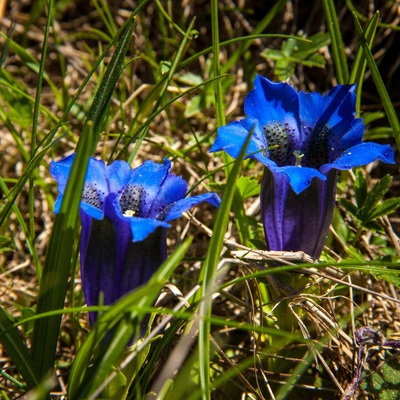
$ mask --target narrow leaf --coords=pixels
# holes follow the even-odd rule
[[[337,80],[339,84],[344,84],[348,82],[349,78],[349,74],[347,62],[344,45],[341,33],[340,25],[338,19],[335,7],[335,4],[333,0],[323,0],[323,4],[328,26],[329,31],[331,36],[331,40],[333,57],[334,64],[335,64]]]
[[[87,130],[82,133],[83,140],[82,145],[76,154],[60,211],[56,217],[49,244],[40,284],[37,308],[37,314],[64,308],[64,304],[71,265],[80,201],[89,157],[91,149],[90,145],[92,140],[90,132]],[[61,314],[35,321],[33,333],[31,354],[34,361],[36,371],[39,378],[44,377],[54,366],[55,355],[61,319]]]
[[[30,355],[17,330],[9,319],[5,311],[0,306],[0,341],[15,366],[24,379],[28,389],[36,387],[40,383]]]
[[[395,109],[388,94],[379,71],[372,54],[368,46],[368,44],[359,21],[353,12],[354,21],[356,30],[359,37],[360,41],[366,60],[382,102],[388,119],[390,124],[393,129],[393,134],[397,145],[400,149],[400,123]]]

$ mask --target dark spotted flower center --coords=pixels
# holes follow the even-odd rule
[[[268,154],[269,158],[275,162],[279,166],[289,165],[290,160],[293,153],[292,145],[294,141],[296,129],[290,127],[289,123],[282,124],[276,121],[273,121],[264,126],[263,125],[263,129],[266,140],[268,147]]]
[[[305,156],[303,165],[309,167],[318,169],[318,168],[327,163],[330,162],[330,152],[329,150],[331,145],[330,140],[331,129],[325,125],[322,128],[317,126],[314,129],[308,139],[305,146],[304,151]],[[332,152],[335,149],[331,148]]]
[[[124,215],[129,217],[134,216],[140,216],[142,202],[145,201],[145,193],[144,189],[140,186],[134,185],[127,185],[122,192],[119,200],[122,212]]]
[[[84,186],[82,197],[82,201],[99,209],[101,209],[102,202],[101,202],[99,193],[94,184],[94,187],[90,186],[86,183]]]

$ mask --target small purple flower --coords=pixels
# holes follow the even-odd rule
[[[82,228],[80,251],[81,274],[84,293],[88,305],[97,305],[102,295],[104,305],[110,305],[122,296],[148,281],[167,256],[166,245],[166,229],[171,226],[168,222],[179,217],[184,212],[204,201],[218,207],[221,199],[215,194],[211,193],[185,198],[188,184],[181,177],[170,174],[171,163],[166,158],[163,164],[147,161],[133,170],[125,161],[115,161],[107,167],[103,161],[90,158],[83,191],[80,209]],[[72,155],[50,165],[51,176],[58,182],[59,195],[55,204],[55,213],[59,212],[63,196],[74,158]],[[95,323],[96,313],[90,313],[90,323]]]
[[[364,129],[363,121],[355,116],[355,85],[338,85],[325,94],[298,92],[286,83],[274,83],[264,77],[257,76],[254,82],[254,88],[246,97],[244,107],[247,118],[233,122],[218,129],[218,136],[210,151],[225,150],[230,156],[237,158],[250,131],[253,132],[247,150],[246,156],[257,160],[266,166],[261,189],[261,209],[267,245],[270,250],[303,251],[315,258],[319,258],[325,242],[333,215],[336,188],[337,170],[345,170],[367,164],[378,159],[387,163],[394,163],[394,155],[390,146],[367,142],[362,144]]]

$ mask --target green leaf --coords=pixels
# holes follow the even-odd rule
[[[199,85],[204,82],[203,78],[200,75],[189,72],[182,74],[177,78],[178,81],[182,83],[190,86],[194,86]]]
[[[392,213],[399,208],[400,204],[400,198],[392,198],[382,202],[382,203],[375,207],[375,208],[369,215],[369,220],[373,220],[379,217],[386,216]]]
[[[386,115],[393,130],[394,138],[398,147],[400,147],[400,123],[395,109],[384,84],[373,56],[369,48],[368,43],[361,26],[359,21],[355,13],[353,13],[353,16],[356,30],[359,37],[360,41],[367,63],[372,75],[375,85],[377,89],[386,113]]]
[[[7,107],[7,118],[14,123],[24,129],[26,129],[31,126],[32,120],[32,107],[31,102],[27,99],[28,95],[25,87],[12,76],[12,75],[2,68],[0,68],[0,95]],[[19,92],[22,92],[26,95],[24,96]],[[7,85],[3,87],[4,83]]]
[[[125,30],[122,34],[121,38],[109,64],[94,98],[83,128],[84,131],[89,123],[92,127],[93,133],[92,154],[94,152],[100,137],[100,133],[105,119],[107,115],[107,111],[117,82],[125,64],[125,58],[132,36],[133,30],[135,25],[134,14],[132,13],[129,18]],[[77,145],[77,149],[80,147],[82,139],[82,135]]]
[[[348,83],[356,83],[356,113],[359,118],[361,111],[361,103],[363,83],[365,78],[365,72],[367,64],[365,59],[364,52],[362,46],[360,46],[357,51],[351,71]],[[376,31],[379,19],[379,13],[376,13],[371,19],[367,27],[365,35],[366,42],[371,49],[375,38]],[[368,123],[364,118],[364,123],[367,124]]]
[[[364,381],[361,386],[365,391],[375,397],[372,398],[382,400],[400,400],[400,362],[398,357],[391,356],[387,353],[385,357],[390,359],[386,362],[385,362],[381,370],[372,374],[370,371],[366,371]]]
[[[9,238],[5,236],[0,236],[0,253],[8,251],[14,251],[15,249],[13,246],[11,241],[10,238]]]
[[[76,357],[69,378],[69,399],[80,399],[94,393],[111,373],[116,363],[120,360],[127,342],[133,333],[132,319],[144,316],[139,311],[154,302],[160,291],[186,253],[193,238],[188,238],[177,248],[159,268],[147,284],[120,299],[106,312],[98,320],[83,344]],[[107,348],[101,349],[102,342],[109,330],[118,325],[118,327]],[[94,354],[96,354],[95,363],[89,368]]]
[[[209,369],[210,359],[210,339],[211,295],[215,281],[217,268],[220,258],[224,242],[224,237],[229,221],[229,217],[234,198],[237,192],[236,183],[246,151],[248,144],[253,133],[253,129],[251,129],[237,159],[236,159],[232,169],[229,174],[227,184],[221,204],[218,210],[212,236],[209,245],[205,261],[202,268],[199,283],[201,287],[199,294],[202,300],[199,307],[199,316],[200,320],[199,327],[198,343],[199,351],[199,371],[201,392],[204,399],[210,399],[210,373]]]
[[[364,206],[364,205],[367,195],[367,185],[365,176],[363,171],[359,169],[358,168],[356,175],[356,179],[354,187],[355,191],[355,199],[359,210],[360,209]],[[353,214],[357,216],[357,213]]]
[[[383,197],[389,189],[392,179],[391,175],[387,175],[377,182],[367,195],[363,204],[359,209],[358,218],[363,222],[367,222],[371,220],[370,216],[374,209],[377,204],[381,201]]]
[[[295,71],[296,64],[300,64],[309,67],[317,67],[322,68],[325,64],[325,58],[321,55],[317,53],[320,49],[330,43],[330,38],[329,34],[320,32],[305,40],[300,40],[306,38],[289,38],[282,46],[282,50],[266,49],[261,55],[265,58],[277,61],[275,69],[275,72],[279,79],[284,80],[288,79]]]
[[[0,306],[0,341],[5,350],[20,374],[22,375],[28,388],[33,388],[38,386],[39,378],[31,357],[26,346],[23,342],[17,330],[9,319],[5,311]]]
[[[341,33],[341,30],[335,7],[335,2],[332,0],[323,0],[322,4],[323,4],[325,14],[331,39],[333,60],[335,67],[337,80],[339,84],[343,84],[348,83],[349,79],[349,74],[346,55],[345,51],[345,47]]]
[[[77,224],[81,198],[88,161],[91,150],[92,137],[91,132],[86,130],[82,135],[82,145],[77,151],[68,181],[60,211],[55,220],[50,239],[40,284],[37,308],[37,315],[49,311],[63,309],[71,266]],[[37,374],[42,379],[54,366],[54,361],[61,319],[61,314],[35,321],[33,333],[31,354],[34,361]]]
[[[339,201],[341,205],[345,208],[346,211],[355,217],[357,216],[358,211],[358,207],[349,200],[342,198]]]
[[[237,182],[237,186],[244,200],[250,197],[256,196],[259,195],[260,191],[260,185],[257,179],[251,178],[246,176],[242,176],[238,178]]]

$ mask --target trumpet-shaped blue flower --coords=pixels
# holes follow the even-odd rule
[[[155,271],[167,257],[166,241],[166,229],[171,226],[168,222],[179,217],[184,212],[204,201],[217,207],[221,201],[214,192],[186,198],[187,184],[183,178],[170,174],[171,163],[166,158],[163,164],[147,161],[133,170],[125,161],[115,161],[108,166],[102,161],[91,158],[88,166],[80,208],[82,228],[80,251],[81,274],[84,293],[88,305],[97,305],[101,295],[103,303],[108,306],[130,291],[147,282]],[[55,213],[59,212],[63,196],[74,158],[73,154],[58,162],[51,162],[50,169],[52,176],[58,183],[59,195],[55,204]],[[93,325],[97,313],[90,313],[90,320]]]
[[[244,144],[247,136],[252,132],[246,155],[259,161],[266,167],[262,183],[261,198],[261,208],[267,245],[270,250],[303,251],[316,258],[321,255],[333,214],[336,185],[337,170],[345,170],[367,164],[378,159],[387,163],[394,163],[394,155],[390,146],[367,142],[362,144],[364,129],[363,121],[355,116],[355,85],[338,85],[325,94],[298,92],[286,83],[275,83],[258,75],[254,82],[254,88],[246,97],[244,107],[247,118],[233,122],[218,129],[218,135],[210,151],[224,150],[230,155],[236,158]]]

